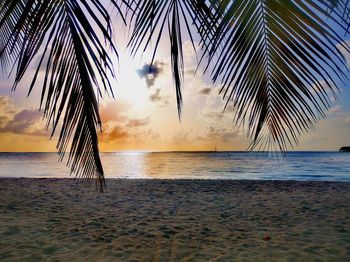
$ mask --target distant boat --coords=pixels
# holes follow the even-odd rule
[[[341,147],[339,150],[339,152],[350,152],[350,146],[343,146],[345,147]]]

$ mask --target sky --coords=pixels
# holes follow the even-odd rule
[[[103,131],[100,135],[100,151],[155,151],[212,150],[216,147],[220,150],[246,150],[251,142],[246,136],[246,132],[233,124],[233,113],[229,110],[223,112],[224,102],[218,93],[220,85],[211,83],[207,77],[203,77],[201,68],[195,75],[196,65],[196,57],[188,38],[184,37],[185,79],[183,93],[184,104],[181,123],[178,118],[176,105],[175,88],[173,84],[170,66],[170,59],[167,42],[163,41],[150,74],[149,65],[151,54],[147,52],[142,56],[130,57],[129,52],[126,48],[127,28],[117,28],[119,40],[116,40],[120,55],[119,63],[115,62],[117,80],[112,81],[116,99],[112,99],[105,93],[100,101],[100,110],[103,126]],[[41,86],[37,85],[31,95],[27,97],[28,89],[35,67],[35,62],[27,73],[15,92],[11,92],[13,77],[5,74],[0,74],[0,152],[56,152],[57,133],[50,140],[51,126],[47,127],[43,114],[39,109]],[[312,130],[301,137],[300,145],[292,150],[337,150],[344,145],[350,145],[350,88],[343,86],[339,95],[339,101],[334,101],[325,119],[316,124]],[[346,54],[346,59],[350,69],[350,55]],[[115,20],[115,24],[120,24],[119,20]]]

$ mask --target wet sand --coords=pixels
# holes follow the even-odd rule
[[[0,261],[210,261],[350,261],[350,183],[334,182],[254,181],[187,180],[107,180],[108,188],[104,195],[97,195],[93,188],[76,187],[75,181],[71,179],[0,179]]]

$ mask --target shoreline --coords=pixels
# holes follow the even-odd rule
[[[76,183],[75,178],[0,178],[0,261],[25,260],[132,261],[158,261],[179,260],[204,261],[211,260],[229,261],[243,259],[250,261],[259,259],[292,260],[300,259],[309,260],[350,260],[350,182],[275,180],[149,179],[107,179],[106,193],[97,194],[94,187],[86,188]]]
[[[111,181],[122,181],[126,180],[135,181],[157,181],[162,182],[171,181],[175,182],[179,181],[186,182],[206,181],[221,182],[238,182],[248,183],[252,182],[263,183],[274,182],[299,183],[330,183],[350,184],[350,180],[311,180],[307,179],[303,180],[293,179],[243,179],[237,178],[239,179],[215,178],[206,178],[208,177],[200,178],[168,178],[146,177],[141,178],[137,177],[105,177],[106,182]],[[62,180],[75,181],[79,184],[79,178],[71,177],[46,177],[48,176],[42,177],[41,176],[35,177],[26,177],[0,176],[0,183],[2,179],[3,180],[46,180],[50,182],[58,180]]]

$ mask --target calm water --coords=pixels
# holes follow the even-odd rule
[[[279,158],[269,157],[260,153],[234,152],[192,153],[178,153],[170,152],[168,153],[103,153],[102,156],[106,177],[117,178],[160,178],[173,179],[178,178],[185,179],[250,179],[273,180],[318,180],[341,181],[350,181],[350,153],[326,152],[289,152],[286,158]],[[64,162],[58,162],[58,155],[54,153],[0,153],[0,177],[70,177],[69,171]]]

